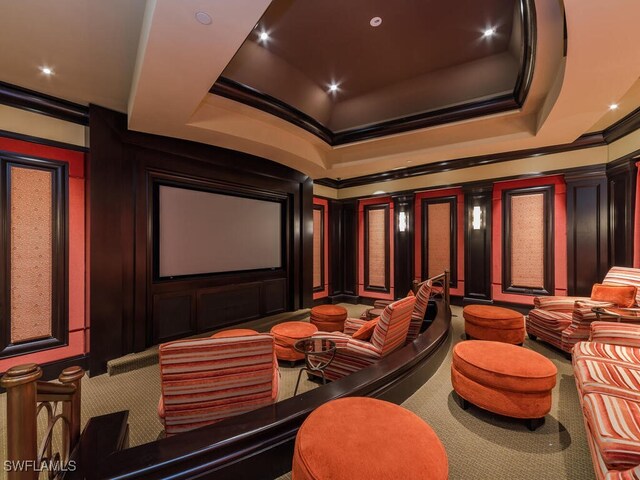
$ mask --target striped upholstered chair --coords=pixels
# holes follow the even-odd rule
[[[529,337],[533,339],[537,338],[551,344],[570,354],[576,342],[588,340],[590,332],[590,325],[593,321],[598,319],[592,308],[598,306],[616,306],[611,303],[594,301],[587,297],[549,296],[534,298],[534,308],[527,317],[526,328]],[[606,285],[628,285],[640,287],[640,274],[640,269],[624,267],[612,267],[605,277],[602,283]],[[612,321],[616,318],[601,315],[599,320]],[[636,304],[640,306],[640,288],[636,297]]]
[[[415,296],[416,300],[411,316],[411,321],[406,341],[408,343],[416,339],[419,334],[424,321],[428,305],[432,292],[432,282],[430,279],[420,283],[414,282],[416,288],[411,290],[408,296]],[[351,326],[361,325],[364,321],[368,320],[371,315],[369,314],[370,309],[363,313],[360,319],[350,319]],[[374,309],[382,309],[394,302],[383,300],[376,300],[374,303]],[[345,334],[347,329],[345,328]]]
[[[348,318],[345,322],[345,332],[316,332],[312,338],[327,338],[332,340],[336,343],[337,349],[334,359],[324,372],[327,379],[335,380],[373,364],[404,345],[408,334],[416,297],[406,297],[389,305],[384,309],[369,341],[355,339],[351,336],[367,321],[360,319],[354,319]]]
[[[259,408],[277,402],[279,373],[274,353],[274,339],[269,335],[256,335],[222,338],[205,338],[176,341],[163,344],[159,349],[161,385],[162,391],[158,411],[167,435],[181,433]]]

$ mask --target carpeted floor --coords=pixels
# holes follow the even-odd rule
[[[430,424],[444,444],[449,457],[451,479],[554,479],[594,479],[570,362],[558,352],[543,344],[526,340],[525,346],[541,353],[551,359],[558,368],[558,383],[554,391],[552,410],[544,425],[534,432],[530,432],[523,423],[493,415],[473,407],[463,412],[453,400],[449,373],[451,346],[462,339],[463,325],[460,308],[453,306],[454,316],[448,356],[431,379],[403,404]],[[160,393],[158,365],[146,367],[112,376],[104,375],[83,380],[83,400],[82,417],[84,421],[93,416],[121,410],[130,410],[131,446],[155,440],[163,429],[155,412]],[[299,368],[282,367],[281,398],[292,397]],[[0,436],[2,459],[6,454],[6,393],[0,396]],[[300,392],[320,387],[302,375]],[[358,316],[365,306],[345,304],[351,316]],[[289,473],[280,479],[290,479]],[[5,477],[0,468],[0,479]]]

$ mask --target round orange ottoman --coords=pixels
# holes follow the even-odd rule
[[[209,338],[227,338],[231,337],[246,336],[257,335],[260,333],[251,329],[231,329],[227,330],[223,330],[214,334]]]
[[[483,340],[496,341],[514,344],[521,344],[524,342],[525,332],[524,316],[520,313],[510,309],[485,305],[469,305],[463,308],[463,316],[465,320],[465,332],[468,338]]]
[[[294,345],[298,340],[309,337],[318,331],[316,326],[306,322],[293,321],[291,322],[285,322],[273,326],[270,332],[274,338],[276,355],[279,360],[284,360],[293,362],[304,359],[304,354],[298,352],[294,349]]]
[[[544,416],[551,410],[552,390],[556,383],[557,369],[550,360],[536,352],[521,347],[500,342],[473,340],[458,343],[454,348],[451,369],[451,380],[454,389],[459,398],[462,408],[466,409],[470,403],[494,413],[516,418],[529,419],[528,425],[531,431],[544,422]]]
[[[310,323],[314,324],[318,329],[320,331],[326,331],[330,332],[337,331],[343,332],[344,328],[344,324],[348,314],[346,308],[336,305],[325,304],[316,306],[311,309],[310,318]]]
[[[446,451],[431,427],[415,414],[395,404],[370,398],[350,397],[331,401],[319,407],[309,415],[300,428],[296,437],[292,469],[292,480],[318,480],[322,479],[341,480],[385,480],[389,479],[436,480],[448,478],[448,463]]]

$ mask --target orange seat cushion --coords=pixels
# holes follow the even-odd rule
[[[627,308],[635,306],[637,290],[636,286],[616,285],[612,285],[594,284],[591,294],[591,299],[595,301],[612,302],[620,307]]]
[[[448,459],[443,445],[430,426],[415,414],[397,405],[372,398],[351,397],[331,401],[321,406],[311,413],[299,429],[295,444],[292,472],[292,480],[317,480],[321,479],[348,480],[394,479],[437,480],[448,478]]]
[[[257,335],[260,333],[251,329],[230,329],[228,330],[224,330],[211,335],[211,338],[225,338],[243,336]]]
[[[524,327],[524,318],[522,314],[516,311],[507,308],[484,305],[469,305],[463,308],[463,316],[466,321],[479,325],[485,325],[495,328]]]
[[[557,368],[549,359],[531,350],[505,343],[488,341],[474,340],[459,343],[454,347],[452,365],[464,376],[482,385],[517,392],[543,392],[551,390],[556,385]]]
[[[373,332],[379,321],[380,317],[376,317],[376,318],[368,321],[359,328],[352,336],[352,338],[360,340],[368,340],[372,337]]]

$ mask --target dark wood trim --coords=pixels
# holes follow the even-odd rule
[[[422,223],[421,227],[422,231],[421,260],[421,278],[426,279],[430,278],[429,272],[428,255],[430,247],[428,238],[428,206],[432,204],[439,204],[446,203],[450,204],[450,223],[449,227],[450,237],[450,264],[449,268],[450,274],[450,286],[457,289],[458,257],[458,228],[457,195],[443,197],[425,198],[421,200]]]
[[[603,132],[604,137],[606,142],[609,144],[639,129],[640,129],[640,107],[639,107],[614,124],[606,128]]]
[[[9,138],[14,140],[18,140],[48,146],[69,150],[86,153],[90,152],[88,148],[63,142],[22,134],[4,130],[0,130],[0,137]]]
[[[595,169],[586,170],[580,173],[566,174],[565,179],[567,191],[567,266],[568,294],[574,296],[590,296],[592,285],[602,281],[608,268],[608,219],[606,166],[602,165]]]
[[[68,163],[15,154],[0,152],[0,216],[2,220],[0,236],[0,269],[3,273],[0,283],[0,305],[2,305],[0,327],[0,359],[63,346],[68,343],[68,177]],[[17,343],[11,343],[11,239],[10,234],[11,212],[11,167],[48,171],[51,173],[52,201],[52,301],[51,336]]]
[[[313,287],[313,292],[322,292],[325,288],[325,252],[324,254],[325,246],[325,230],[326,226],[324,225],[325,213],[325,205],[315,204],[313,206],[313,211],[318,210],[320,213],[320,220],[321,218],[320,227],[320,271],[321,269],[320,285],[316,287]]]
[[[321,387],[281,402],[186,433],[117,452],[107,457],[102,456],[94,466],[91,478],[149,479],[168,478],[183,479],[213,477],[220,480],[235,479],[254,480],[277,477],[290,471],[295,438],[301,424],[312,411],[328,401],[348,396],[369,396],[399,403],[407,398],[429,378],[445,360],[451,338],[450,333],[451,310],[439,300],[437,317],[427,331],[410,344],[394,352],[372,366]]]
[[[502,292],[536,296],[543,295],[551,295],[554,290],[554,215],[554,196],[555,188],[553,184],[541,186],[504,190],[502,196],[502,220],[503,228],[502,237],[503,241],[502,276]],[[545,250],[543,287],[539,289],[524,285],[517,285],[512,282],[511,260],[512,242],[511,219],[511,199],[516,196],[529,195],[543,193],[544,217],[544,246]]]
[[[631,267],[633,263],[634,225],[637,172],[634,159],[627,156],[610,163],[606,167],[609,214],[609,266],[624,266]]]
[[[368,291],[388,293],[390,292],[390,214],[390,205],[387,203],[381,204],[365,205],[363,209],[364,220],[363,224],[364,228],[363,234],[364,238],[364,289]],[[385,214],[384,216],[385,252],[385,286],[371,285],[369,275],[369,213],[375,210],[383,210]]]
[[[83,125],[89,125],[89,111],[88,107],[64,100],[38,92],[6,83],[0,81],[0,104],[6,105],[42,114],[63,120]]]
[[[274,115],[315,135],[332,146],[340,145],[369,139],[373,139],[408,131],[440,125],[513,110],[521,108],[527,96],[532,81],[536,50],[536,18],[533,0],[520,0],[523,21],[522,36],[523,49],[521,53],[521,65],[513,92],[505,95],[497,95],[492,98],[476,101],[471,101],[463,104],[405,116],[401,118],[377,123],[372,125],[334,132],[313,118],[288,104],[272,96],[225,77],[220,77],[210,89],[210,93],[222,96],[248,105]]]
[[[465,301],[491,301],[491,271],[492,213],[492,199],[493,183],[484,183],[477,185],[470,186],[464,189],[465,215],[465,240],[464,244],[465,252]],[[473,206],[479,206],[484,215],[483,224],[479,230],[474,230],[472,225],[473,219]]]
[[[322,178],[313,181],[318,184],[338,189],[396,180],[441,172],[495,164],[515,160],[529,160],[535,157],[606,145],[603,135],[600,131],[596,133],[585,134],[572,143],[545,147],[470,157],[448,160],[420,165],[399,170],[393,170],[380,173],[340,180]]]
[[[402,195],[393,195],[395,223],[394,248],[394,290],[396,298],[404,297],[411,288],[414,277],[414,259],[415,221],[414,214],[415,194]],[[408,216],[405,232],[399,231],[399,220],[402,211]]]

